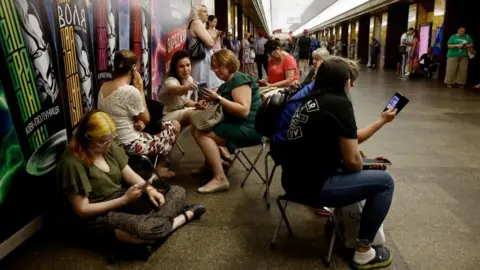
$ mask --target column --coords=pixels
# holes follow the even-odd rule
[[[217,29],[221,31],[225,31],[228,27],[229,22],[228,21],[228,16],[227,16],[229,9],[229,1],[221,0],[215,0],[215,11],[217,19]]]
[[[399,57],[399,53],[398,49],[400,42],[401,35],[407,31],[408,27],[408,21],[409,5],[402,3],[391,5],[388,12],[387,23],[387,29],[385,49],[385,63],[384,68],[389,69],[394,69],[396,70]]]
[[[388,12],[384,12],[382,15],[381,23],[380,38],[381,51],[380,52],[380,60],[379,67],[383,69],[385,65],[385,61],[386,51],[385,52],[387,36],[388,16]]]
[[[358,58],[361,64],[367,64],[369,59],[369,36],[370,20],[370,16],[366,15],[361,17],[360,17],[359,21],[358,42]]]

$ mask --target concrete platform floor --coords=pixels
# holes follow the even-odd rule
[[[396,188],[393,206],[385,223],[387,246],[391,248],[394,258],[390,269],[480,269],[480,216],[477,209],[480,203],[480,94],[459,89],[446,89],[440,82],[423,80],[415,81],[402,81],[389,72],[365,70],[361,75],[352,94],[359,128],[379,118],[382,109],[395,91],[399,90],[412,101],[393,123],[385,127],[370,140],[362,145],[361,149],[369,156],[384,155],[394,163],[388,170],[396,179]],[[151,257],[148,262],[136,261],[109,265],[104,254],[92,251],[75,242],[49,232],[40,233],[0,262],[0,269],[80,269],[84,270],[105,269],[323,269],[320,257],[327,247],[324,234],[324,219],[315,216],[310,209],[292,204],[288,211],[295,235],[290,239],[284,226],[280,232],[275,249],[270,249],[269,244],[280,214],[274,204],[270,210],[266,209],[262,196],[264,186],[257,175],[252,174],[244,189],[239,188],[245,173],[240,164],[236,164],[229,174],[232,188],[229,192],[211,195],[199,195],[194,192],[203,182],[190,176],[190,171],[202,164],[202,156],[189,134],[184,134],[180,141],[187,153],[182,159],[177,149],[172,156],[173,166],[179,175],[173,182],[188,188],[191,202],[205,204],[208,211],[202,219],[186,226],[173,234]],[[334,255],[331,269],[349,269],[347,265],[337,251]],[[272,196],[276,197],[282,192],[278,173],[271,190]],[[248,149],[251,156],[259,149]],[[258,167],[263,169],[263,161]]]

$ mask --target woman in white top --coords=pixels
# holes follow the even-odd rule
[[[205,109],[206,102],[203,99],[203,103],[193,101],[188,97],[192,92],[197,90],[197,85],[191,76],[191,62],[188,56],[188,53],[184,51],[177,51],[173,56],[170,63],[170,68],[168,76],[159,92],[159,100],[164,105],[163,114],[163,120],[174,120],[179,121],[182,127],[189,125],[190,116],[195,112],[195,109]]]
[[[213,54],[214,40],[209,32],[206,28],[205,24],[208,20],[208,13],[205,5],[201,5],[196,7],[192,7],[191,18],[188,28],[188,32],[190,40],[190,43],[200,42],[204,45],[206,57],[201,60],[192,60],[192,76],[194,80],[201,83],[203,82],[207,83],[207,88],[218,88],[223,82],[219,80],[219,79],[211,69],[211,58]]]
[[[180,130],[180,124],[176,121],[166,121],[162,123],[164,127],[163,131],[153,136],[142,131],[150,120],[150,115],[146,104],[142,78],[136,69],[137,58],[133,51],[123,50],[115,53],[114,64],[114,79],[103,84],[99,92],[98,105],[99,109],[109,114],[117,126],[116,134],[117,132],[116,142],[123,147],[126,153],[132,155],[146,155],[151,156],[158,155],[162,156],[157,166],[157,170],[161,177],[172,178],[175,174],[168,169],[164,167],[164,159],[171,149]]]

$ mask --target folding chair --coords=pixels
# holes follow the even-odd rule
[[[290,236],[294,235],[292,229],[286,215],[286,209],[289,201],[295,203],[304,205],[312,207],[312,206],[301,201],[286,194],[278,196],[277,200],[277,205],[281,214],[281,218],[277,227],[271,243],[271,249],[275,246],[276,239],[281,225],[284,220]],[[333,252],[333,248],[335,243],[336,235],[339,231],[338,227],[338,223],[334,212],[332,208],[323,207],[324,210],[328,211],[331,215],[328,217],[330,222],[333,224],[333,230],[332,235],[330,240],[328,253],[326,257],[324,256],[324,265],[327,269],[330,265],[332,252]],[[284,203],[283,207],[281,201],[285,201],[285,205]]]
[[[277,159],[273,156],[271,151],[270,151],[266,154],[265,159],[265,167],[266,179],[267,179],[265,191],[263,197],[266,201],[267,209],[270,209],[270,187],[274,177],[276,169],[280,166],[280,163],[278,163]],[[271,172],[269,174],[268,165],[268,157],[270,157],[274,161],[274,165]]]
[[[242,189],[243,188],[252,171],[255,171],[259,176],[263,182],[264,183],[266,183],[266,180],[264,176],[259,171],[255,166],[260,158],[266,146],[266,140],[262,138],[262,142],[260,144],[261,147],[260,150],[255,158],[253,162],[250,160],[243,150],[243,148],[239,148],[235,150],[234,154],[234,158],[231,165],[232,167],[236,160],[240,160],[239,161],[247,171],[247,174],[243,180],[241,184]],[[247,166],[243,160],[245,160],[248,165]],[[257,146],[259,145],[254,145]]]

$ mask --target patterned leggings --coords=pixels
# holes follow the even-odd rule
[[[165,196],[165,203],[162,207],[158,209],[151,203],[146,195],[129,205],[124,209],[120,209],[108,212],[107,214],[94,218],[89,225],[106,226],[112,229],[118,229],[127,233],[139,239],[146,240],[156,240],[166,237],[172,231],[173,219],[182,213],[187,205],[187,197],[185,189],[179,186],[171,186],[171,188]],[[117,193],[114,197],[119,197],[121,193]]]
[[[162,121],[164,128],[160,133],[153,135],[146,133],[141,133],[139,138],[127,144],[123,145],[123,147],[127,154],[134,155],[144,155],[151,156],[160,155],[165,156],[169,153],[173,146],[175,142],[176,135],[175,134],[175,127],[171,121]]]

